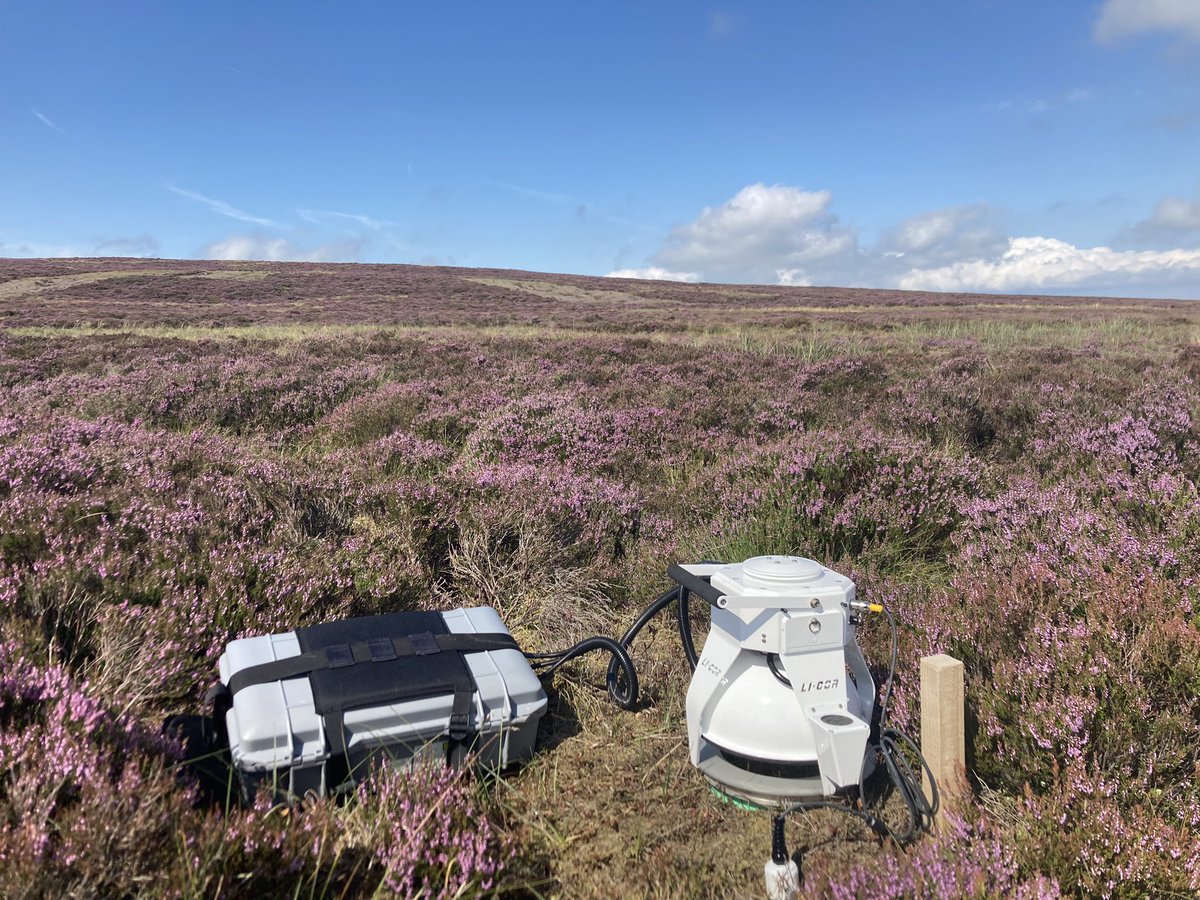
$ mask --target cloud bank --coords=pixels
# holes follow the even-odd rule
[[[1008,235],[994,210],[984,204],[954,206],[920,213],[885,230],[872,246],[863,246],[854,227],[842,224],[832,212],[830,191],[811,191],[792,186],[755,184],[743,188],[721,206],[704,208],[694,221],[674,227],[645,267],[621,269],[608,274],[616,277],[800,285],[820,284],[908,289],[913,290],[1102,294],[1200,298],[1200,250],[1179,246],[1181,233],[1194,229],[1200,237],[1200,202],[1166,197],[1139,228],[1172,237],[1174,245],[1145,249],[1114,249],[1108,246],[1080,247],[1052,237]]]
[[[686,272],[672,271],[664,268],[651,266],[642,268],[620,269],[609,272],[605,277],[650,280],[676,281],[690,283],[698,282],[700,276],[693,272]]]
[[[1043,237],[1010,238],[1006,250],[996,258],[966,260],[936,268],[911,271],[899,279],[898,286],[909,290],[1030,292],[1064,289],[1089,293],[1136,293],[1140,290],[1155,292],[1177,285],[1181,289],[1194,291],[1200,283],[1200,250],[1138,251],[1118,251],[1107,247],[1081,248],[1060,240]]]
[[[0,241],[0,257],[23,258],[64,258],[121,256],[126,257],[154,257],[161,251],[161,243],[152,235],[143,233],[138,235],[128,236],[100,237],[74,244],[50,244],[42,242],[8,238]]]
[[[361,239],[324,244],[309,248],[301,247],[284,238],[247,235],[234,235],[203,247],[203,258],[222,260],[232,260],[325,262],[358,261],[364,243]]]

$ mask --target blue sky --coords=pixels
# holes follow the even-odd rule
[[[527,3],[43,3],[0,3],[0,256],[117,255],[429,263],[694,280],[1200,298],[1200,0],[861,0],[710,5],[683,2]]]

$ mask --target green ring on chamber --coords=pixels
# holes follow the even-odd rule
[[[714,785],[710,783],[709,788],[713,795],[724,803],[729,804],[740,810],[749,812],[766,811],[767,808],[733,796],[723,791]]]

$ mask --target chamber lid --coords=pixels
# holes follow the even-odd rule
[[[744,578],[748,585],[777,590],[789,586],[810,583],[820,580],[826,571],[821,564],[813,560],[797,556],[769,555],[756,557],[745,561],[742,566]]]

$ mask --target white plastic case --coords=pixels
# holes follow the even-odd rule
[[[373,760],[384,760],[400,768],[423,760],[461,764],[469,745],[482,766],[504,768],[532,757],[538,722],[546,710],[547,698],[539,680],[519,649],[468,652],[463,656],[476,687],[471,699],[468,723],[471,739],[468,743],[449,741],[452,693],[361,709],[347,709],[343,715],[348,756],[334,772],[328,764],[332,757],[324,717],[317,713],[308,676],[246,686],[234,696],[226,721],[232,760],[247,795],[253,795],[268,779],[277,794],[299,796],[309,792],[324,794],[347,789],[368,773]],[[219,660],[220,680],[227,685],[234,672],[302,653],[295,632],[233,640]],[[481,607],[442,612],[443,621],[451,634],[508,633],[494,608]]]

